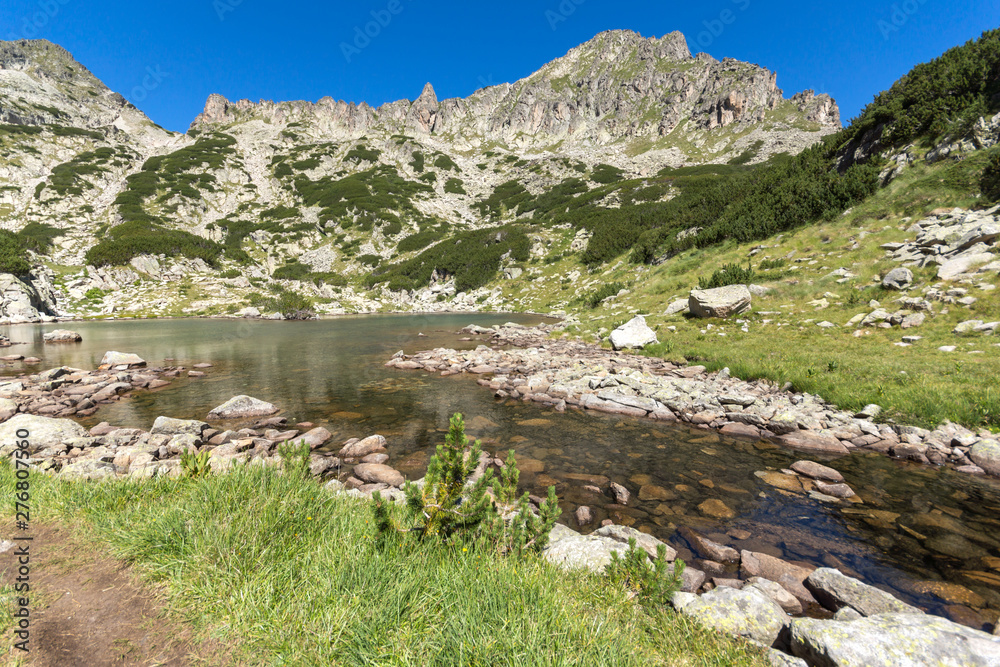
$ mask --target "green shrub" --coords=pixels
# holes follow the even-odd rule
[[[433,230],[424,230],[401,239],[397,245],[398,252],[405,253],[422,249],[429,245],[435,240],[440,238],[440,234]]]
[[[425,158],[422,152],[418,151],[413,152],[412,160],[410,165],[416,173],[423,173],[425,166]]]
[[[5,230],[0,230],[0,273],[6,273],[18,276],[27,275],[31,269],[31,265],[27,262],[21,240],[12,232]]]
[[[456,163],[447,155],[441,154],[434,160],[434,166],[446,171],[451,171],[460,172],[460,169]]]
[[[745,268],[735,264],[727,264],[720,269],[714,272],[710,278],[699,278],[699,288],[704,290],[739,284],[749,284],[755,279],[755,273],[749,265]]]
[[[777,258],[775,259],[765,259],[760,262],[758,266],[758,270],[765,271],[774,270],[783,268],[786,264],[786,260],[782,258]]]
[[[219,278],[224,279],[234,279],[240,277],[243,273],[239,270],[234,268],[232,269],[228,269],[219,273]]]
[[[391,290],[416,289],[428,284],[434,271],[454,277],[457,291],[470,291],[484,285],[494,278],[500,266],[502,257],[506,254],[516,261],[525,261],[529,258],[531,242],[523,230],[515,227],[501,227],[461,232],[406,261],[376,270],[365,279],[369,286],[386,281]]]
[[[604,164],[599,164],[595,166],[591,175],[591,180],[597,183],[606,184],[614,183],[622,180],[624,175],[624,171],[616,167]]]
[[[527,491],[517,500],[518,471],[512,450],[498,480],[488,467],[474,482],[472,476],[480,462],[481,442],[477,440],[470,446],[464,431],[464,421],[460,413],[452,416],[444,445],[438,445],[435,455],[430,458],[423,488],[407,481],[404,488],[406,519],[403,523],[395,521],[390,512],[388,503],[377,491],[374,495],[373,511],[379,535],[383,537],[399,534],[415,536],[418,540],[439,539],[446,541],[476,542],[504,553],[538,552],[546,545],[550,531],[560,513],[553,486],[549,488],[547,500],[542,503],[538,517],[530,509]],[[513,511],[517,513],[507,522],[503,515]],[[486,493],[491,489],[493,498]]]
[[[593,292],[584,297],[583,301],[586,306],[592,309],[601,304],[605,298],[617,295],[621,290],[627,288],[622,282],[611,282],[603,285]]]
[[[57,136],[74,137],[83,137],[98,141],[104,140],[104,134],[98,131],[88,130],[74,127],[66,126],[51,125],[47,127]],[[65,115],[60,113],[57,115]]]
[[[210,454],[208,450],[204,450],[198,453],[195,453],[185,449],[181,454],[180,458],[182,473],[184,477],[192,479],[197,479],[205,477],[211,472],[211,467],[209,463],[210,458]]]
[[[350,150],[345,157],[345,161],[350,161],[358,163],[363,162],[367,162],[376,163],[381,155],[381,151],[377,149],[370,149],[362,144],[358,144],[355,148]]]
[[[381,256],[373,254],[366,254],[360,256],[357,258],[359,262],[365,265],[372,267],[378,266],[382,260]]]
[[[17,234],[23,249],[34,251],[39,254],[45,254],[52,247],[54,238],[64,235],[66,230],[49,225],[45,223],[31,222],[21,229]]]
[[[647,606],[666,606],[674,594],[680,589],[685,565],[683,560],[677,559],[668,572],[665,554],[667,549],[664,544],[657,545],[657,555],[651,565],[646,551],[636,547],[636,539],[630,537],[627,550],[623,558],[616,552],[612,552],[611,561],[606,567],[605,574],[611,581],[637,594],[640,603]]]
[[[467,194],[464,188],[464,184],[462,180],[457,178],[449,178],[445,184],[444,191],[448,193],[463,195]]]
[[[274,285],[272,290],[276,296],[269,297],[259,293],[252,293],[248,299],[250,305],[266,313],[279,312],[287,319],[302,319],[313,315],[311,309],[312,303],[302,295],[288,290],[279,285]]]
[[[1000,201],[1000,148],[993,148],[988,155],[988,161],[986,166],[983,171],[980,181],[980,189],[984,197],[991,202]]]

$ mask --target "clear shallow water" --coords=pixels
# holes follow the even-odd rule
[[[972,625],[994,622],[1000,609],[1000,482],[858,453],[832,462],[865,503],[830,505],[781,491],[754,476],[755,471],[784,469],[801,456],[769,444],[734,440],[701,430],[571,410],[565,413],[517,401],[498,402],[470,376],[444,377],[383,367],[397,349],[408,353],[440,346],[472,349],[478,341],[462,342],[455,333],[465,324],[539,323],[540,316],[464,315],[353,316],[315,322],[274,322],[215,320],[172,320],[72,323],[85,342],[75,345],[43,345],[41,335],[56,325],[35,325],[0,328],[13,341],[26,342],[0,352],[43,357],[36,371],[60,365],[94,368],[107,350],[138,353],[153,366],[213,362],[204,379],[177,378],[169,387],[106,406],[84,423],[106,421],[119,426],[149,428],[158,415],[203,419],[210,409],[241,392],[276,403],[291,421],[309,420],[332,430],[336,441],[378,433],[388,437],[391,463],[411,478],[420,477],[453,412],[465,413],[470,434],[481,438],[488,452],[515,450],[522,465],[522,487],[542,496],[548,484],[555,484],[564,510],[563,521],[572,525],[572,512],[582,503],[594,509],[596,527],[605,517],[646,530],[673,544],[690,563],[694,556],[674,528],[687,525],[737,549],[761,551],[793,561],[837,567],[870,583],[887,586],[906,601]],[[585,475],[606,477],[626,486],[633,494],[627,507],[616,506],[609,497],[585,490]],[[716,521],[697,508],[707,499],[721,499],[735,516]],[[637,492],[644,483],[663,487],[668,499],[641,501]],[[3,374],[21,373],[20,363],[0,369]]]

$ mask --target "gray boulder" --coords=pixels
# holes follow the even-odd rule
[[[18,404],[13,400],[6,398],[0,398],[0,422],[6,421],[16,414],[18,410]]]
[[[28,452],[33,453],[62,445],[68,440],[87,437],[88,433],[81,425],[69,419],[58,419],[21,413],[14,416],[0,425],[0,457],[10,456],[17,447],[16,441],[27,439],[29,443]],[[19,438],[16,433],[26,431],[30,434],[25,438]]]
[[[665,546],[665,559],[672,562],[676,557],[676,550],[650,535],[629,527],[618,525],[609,525],[597,529],[591,534],[609,538],[627,545],[630,539],[636,539],[636,547],[645,550],[651,559],[656,559],[657,549],[660,545]]]
[[[155,420],[150,432],[154,435],[158,434],[171,436],[180,435],[191,435],[200,437],[205,430],[209,428],[208,424],[202,421],[177,419],[161,416]]]
[[[677,299],[669,304],[663,315],[669,315],[682,314],[688,312],[689,308],[689,299]]]
[[[640,349],[648,345],[659,343],[654,331],[646,324],[644,316],[638,314],[630,321],[612,331],[609,339],[613,348],[617,350],[630,348]]]
[[[692,314],[701,318],[726,318],[750,311],[752,296],[746,285],[731,285],[707,290],[691,290],[689,298],[689,308]]]
[[[928,615],[889,613],[851,621],[833,621],[810,619],[794,619],[791,625],[791,652],[815,667],[922,667],[928,665],[939,667],[995,667],[1000,664],[1000,639],[940,617]]]
[[[131,368],[142,367],[146,366],[146,361],[137,355],[130,353],[123,353],[115,351],[107,351],[102,360],[100,366],[105,369],[126,370]]]
[[[208,415],[208,419],[232,419],[265,416],[278,412],[278,408],[272,404],[246,395],[240,395],[230,399],[223,404],[213,409]]]
[[[837,611],[844,607],[851,607],[864,616],[889,613],[903,613],[922,614],[921,610],[899,600],[886,592],[845,575],[833,568],[819,568],[810,574],[803,583],[806,587],[823,606],[832,611]]]
[[[563,569],[584,569],[596,572],[601,572],[611,560],[611,554],[616,551],[622,557],[627,549],[627,545],[607,537],[589,535],[587,536],[570,536],[549,544],[542,552],[543,558],[549,562]]]
[[[990,253],[984,251],[960,255],[947,261],[939,266],[937,276],[941,280],[952,280],[963,274],[968,272],[974,267],[994,261],[998,257]]]
[[[43,334],[43,341],[47,343],[82,342],[82,337],[79,333],[69,330],[61,329],[57,329],[50,332]]]
[[[98,460],[92,460],[88,459],[75,462],[64,467],[58,476],[61,478],[76,481],[86,481],[91,480],[96,481],[115,477],[115,469],[114,464]]]
[[[404,482],[403,476],[393,468],[383,464],[363,463],[355,466],[352,474],[359,479],[370,484],[385,484],[398,488],[402,486]]]
[[[911,270],[907,268],[899,267],[888,272],[883,278],[881,284],[884,289],[901,290],[911,286],[913,279],[913,274]]]
[[[341,448],[338,454],[339,458],[362,458],[372,453],[383,452],[386,450],[386,439],[380,435],[372,435],[356,442],[348,444]]]
[[[683,605],[679,610],[681,614],[697,620],[705,626],[727,634],[751,639],[771,647],[777,640],[782,631],[790,623],[790,618],[781,607],[758,590],[752,588],[740,590],[728,587],[719,587]]]
[[[1000,442],[990,439],[981,439],[971,447],[969,455],[973,462],[988,473],[993,475],[1000,476]]]

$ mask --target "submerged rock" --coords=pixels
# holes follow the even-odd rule
[[[845,575],[833,568],[818,568],[805,579],[804,584],[821,604],[831,611],[837,611],[844,607],[851,607],[864,616],[888,613],[905,613],[922,614],[921,610],[903,602],[886,592]]]

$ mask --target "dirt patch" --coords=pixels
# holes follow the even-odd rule
[[[163,605],[151,591],[138,584],[134,575],[127,566],[103,553],[100,548],[76,537],[65,527],[37,524],[33,527],[31,587],[32,617],[30,651],[24,664],[34,667],[62,667],[145,666],[181,667],[216,663],[197,657],[197,653],[219,657],[218,647],[194,646],[191,631],[179,623],[166,618]],[[11,585],[15,576],[11,551],[0,556],[1,577],[4,584]]]

